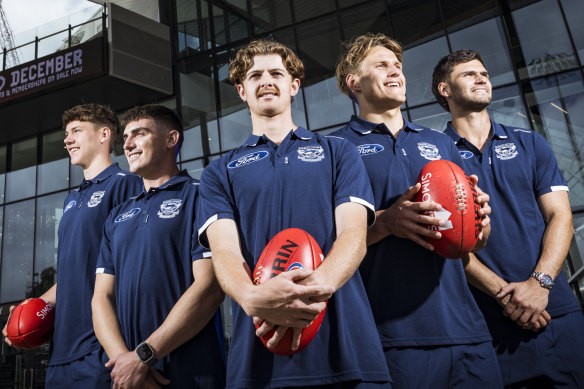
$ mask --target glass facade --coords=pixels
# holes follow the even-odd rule
[[[570,199],[574,216],[575,237],[564,269],[579,299],[584,293],[584,69],[584,3],[580,0],[412,0],[408,1],[360,0],[286,0],[270,1],[248,0],[172,0],[160,2],[160,14],[165,16],[172,33],[175,93],[172,97],[158,102],[178,110],[183,119],[186,132],[179,164],[197,178],[209,161],[242,143],[250,133],[251,122],[248,110],[228,80],[228,61],[240,46],[255,38],[271,37],[285,43],[298,53],[306,67],[306,78],[293,103],[293,121],[313,131],[330,132],[345,124],[358,108],[338,90],[334,76],[335,64],[341,51],[340,42],[368,32],[382,32],[396,39],[404,45],[404,70],[408,85],[407,101],[402,108],[406,119],[427,127],[443,129],[450,117],[434,100],[430,83],[432,70],[439,58],[455,50],[467,48],[479,51],[491,75],[494,100],[488,109],[493,119],[504,124],[532,129],[544,135],[556,154],[560,167],[570,186]],[[56,231],[62,212],[64,198],[83,178],[81,168],[69,166],[61,129],[45,128],[34,138],[22,139],[0,146],[0,302],[5,307],[0,313],[5,318],[8,305],[29,296],[37,296],[55,280],[57,235]],[[126,168],[126,160],[119,147],[113,159]]]

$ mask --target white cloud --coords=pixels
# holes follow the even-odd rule
[[[96,4],[86,0],[3,0],[1,5],[14,34],[18,35],[24,32],[64,17]],[[68,24],[66,21],[64,29]],[[60,25],[57,29],[61,29]]]

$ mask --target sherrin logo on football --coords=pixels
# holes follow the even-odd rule
[[[52,304],[48,304],[39,311],[35,314],[43,320],[47,317],[47,316],[54,308],[54,306]]]
[[[227,167],[231,169],[237,168],[263,159],[270,154],[266,151],[259,151],[252,153],[248,154],[241,157],[228,163]]]

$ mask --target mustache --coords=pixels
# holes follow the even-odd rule
[[[262,94],[269,93],[273,93],[277,96],[279,97],[280,96],[280,92],[278,88],[277,87],[274,87],[270,88],[261,88],[256,91],[256,98],[259,98]]]

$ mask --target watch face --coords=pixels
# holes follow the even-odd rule
[[[550,275],[544,275],[541,277],[541,281],[545,287],[549,287],[553,286],[553,281]]]
[[[137,349],[136,351],[141,361],[145,362],[149,360],[153,356],[153,352],[148,345],[144,344],[141,344]]]

